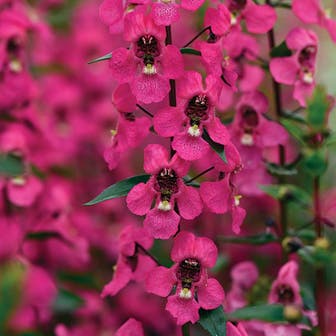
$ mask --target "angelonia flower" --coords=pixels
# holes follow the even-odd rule
[[[217,280],[213,278],[208,278],[208,274],[207,269],[215,265],[217,257],[217,247],[209,238],[201,237],[197,237],[191,233],[183,231],[176,236],[171,252],[171,258],[175,264],[171,268],[167,268],[162,266],[157,267],[151,272],[150,272],[146,281],[146,287],[148,292],[164,297],[168,296],[166,308],[176,320],[178,325],[182,325],[190,321],[193,323],[197,322],[199,318],[199,309],[213,309],[221,305],[224,299],[224,292],[221,286]]]
[[[168,151],[160,145],[152,144],[146,147],[144,153],[144,169],[151,177],[147,183],[141,183],[134,186],[127,196],[126,200],[128,208],[134,213],[138,215],[146,215],[144,222],[144,227],[154,238],[165,239],[169,238],[177,232],[180,220],[180,216],[185,219],[193,219],[201,213],[202,209],[202,203],[198,192],[194,187],[186,185],[183,178],[187,173],[190,167],[190,163],[182,159],[176,153],[170,160]],[[151,210],[153,199],[156,205]],[[175,210],[175,201],[178,208],[178,214]]]
[[[167,95],[170,89],[169,83],[169,79],[175,79],[183,75],[183,59],[178,47],[171,45],[165,45],[165,40],[166,36],[164,27],[155,24],[150,16],[143,13],[134,13],[125,17],[125,25],[124,34],[125,40],[131,43],[130,49],[119,48],[112,51],[112,56],[110,60],[110,68],[112,77],[120,83],[129,83],[132,92],[138,101],[147,104],[162,101]]]
[[[293,97],[298,101],[301,106],[305,107],[307,99],[311,96],[315,86],[315,79],[316,57],[318,49],[318,39],[316,35],[313,31],[297,27],[289,32],[286,38],[286,44],[293,52],[292,56],[284,57],[277,57],[272,59],[270,63],[270,70],[275,80],[280,83],[290,85],[294,85]]]

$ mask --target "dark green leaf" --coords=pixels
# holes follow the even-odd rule
[[[284,314],[283,312],[284,308],[282,305],[272,304],[273,305],[267,304],[252,306],[242,308],[228,314],[227,317],[230,320],[236,321],[247,320],[259,320],[269,322],[285,322]]]
[[[329,146],[329,145],[333,145],[336,144],[336,133],[331,133],[327,138],[325,143]]]
[[[315,90],[312,98],[308,101],[307,108],[307,121],[314,130],[322,130],[326,125],[327,117],[327,113],[329,109],[330,105],[330,101],[324,88],[318,85]]]
[[[69,291],[64,289],[60,289],[56,298],[53,304],[53,310],[57,313],[71,313],[82,306],[83,306],[84,302],[82,298],[75,294]]]
[[[24,172],[24,166],[21,158],[18,157],[10,154],[0,154],[0,175],[13,176],[18,176],[23,174]]]
[[[219,307],[213,310],[207,310],[201,309],[200,312],[200,319],[198,322],[203,328],[209,332],[211,336],[226,336],[226,317],[223,310],[222,306],[219,306]]]
[[[266,165],[266,167],[269,173],[276,176],[289,176],[296,175],[297,173],[297,169],[293,167],[284,166],[278,165],[274,163],[267,162]]]
[[[227,163],[227,159],[226,158],[224,145],[217,143],[211,139],[208,133],[204,128],[203,131],[202,137],[210,146],[221,158],[225,163]]]
[[[99,289],[99,287],[96,282],[96,280],[93,273],[81,273],[63,272],[58,273],[58,277],[61,281],[73,284],[77,286],[81,286],[86,288]]]
[[[187,182],[190,181],[192,178],[188,175],[184,177],[183,178],[183,179],[186,185],[191,186],[198,188],[200,187],[200,184],[196,181]]]
[[[59,232],[53,231],[41,231],[37,232],[33,232],[27,233],[25,237],[26,239],[37,240],[43,240],[52,238],[63,239],[63,237]]]
[[[103,61],[110,59],[111,59],[112,55],[112,51],[111,53],[109,53],[105,55],[98,58],[92,60],[87,63],[90,64],[91,64]]]
[[[279,200],[292,201],[300,203],[309,206],[311,203],[311,198],[309,194],[304,190],[297,186],[289,184],[285,184],[283,185],[260,185],[259,187],[266,193],[274,198]]]
[[[318,150],[312,150],[308,148],[304,151],[304,157],[301,163],[302,164],[302,168],[314,177],[323,175],[326,171],[327,167],[326,155],[322,149]]]
[[[292,120],[299,123],[304,124],[306,125],[307,123],[305,119],[300,115],[296,113],[290,112],[283,112],[282,115],[283,118],[287,119]]]
[[[121,197],[126,196],[133,187],[138,184],[142,182],[145,183],[149,180],[150,176],[150,175],[145,174],[147,175],[142,175],[134,176],[118,182],[105,189],[105,190],[92,200],[84,204],[87,205],[93,205],[107,200]]]
[[[287,57],[292,55],[292,51],[288,48],[286,43],[284,40],[282,43],[275,47],[271,50],[270,55],[272,58],[277,57]]]
[[[270,233],[265,233],[257,235],[243,237],[235,236],[219,236],[217,239],[222,242],[226,243],[245,244],[260,245],[278,241],[278,240],[275,236]]]
[[[196,50],[192,48],[181,48],[180,51],[183,54],[189,54],[194,55],[201,56],[201,52],[198,50]]]

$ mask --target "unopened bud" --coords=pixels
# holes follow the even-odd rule
[[[285,237],[282,242],[282,246],[284,250],[288,253],[294,253],[298,251],[299,249],[303,247],[303,244],[301,240],[297,237]]]
[[[319,249],[327,250],[330,246],[330,244],[327,238],[323,237],[320,237],[316,239],[314,243],[314,246]]]
[[[292,323],[296,323],[300,321],[302,317],[302,313],[301,308],[295,305],[286,305],[284,308],[284,316],[286,320]]]

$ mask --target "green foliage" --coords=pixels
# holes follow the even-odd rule
[[[267,162],[266,165],[266,167],[269,173],[275,176],[289,176],[296,175],[298,172],[296,168],[294,166],[290,165],[284,165],[284,166],[269,162]]]
[[[186,54],[193,55],[201,56],[201,52],[198,50],[191,48],[181,48],[180,51],[182,54]]]
[[[24,173],[24,166],[23,162],[21,158],[13,155],[11,154],[0,154],[0,175],[11,176],[13,177],[21,175]]]
[[[52,307],[55,312],[61,314],[66,314],[74,312],[77,309],[83,306],[84,302],[82,298],[75,294],[69,291],[64,289],[60,289]]]
[[[88,62],[88,64],[91,64],[103,61],[110,59],[111,59],[112,55],[112,51],[111,53],[109,53],[105,55],[94,59]]]
[[[145,183],[149,180],[150,176],[150,175],[146,174],[144,175],[140,175],[131,177],[118,182],[110,186],[104,190],[96,197],[92,200],[84,204],[87,205],[93,205],[107,200],[121,197],[126,196],[133,187],[138,184],[142,182]]]
[[[224,307],[220,306],[219,307],[213,310],[207,310],[201,309],[200,312],[200,319],[198,322],[204,329],[208,331],[211,336],[226,336],[226,317],[224,313],[223,308]]]
[[[271,58],[280,57],[287,57],[292,55],[292,51],[288,48],[286,43],[284,40],[282,43],[277,46],[276,46],[271,50],[270,54]]]
[[[25,273],[25,269],[22,265],[17,262],[14,262],[9,264],[2,266],[0,270],[0,335],[6,335],[6,331],[9,320],[19,303],[22,289],[22,283],[24,279]]]
[[[307,148],[303,150],[304,157],[301,163],[302,168],[308,173],[312,176],[315,177],[320,176],[324,174],[327,168],[327,166],[326,153],[324,149],[318,149],[314,150]]]
[[[264,233],[256,235],[243,237],[235,236],[221,236],[217,238],[220,241],[225,243],[244,244],[261,245],[269,243],[278,241],[278,240],[273,234],[269,233]]]
[[[225,163],[227,163],[227,159],[226,158],[224,145],[217,143],[211,139],[209,135],[205,129],[203,129],[203,132],[202,137],[210,146],[220,157]]]
[[[290,201],[300,203],[303,205],[308,206],[311,204],[311,197],[306,191],[299,187],[295,185],[287,184],[283,184],[285,185],[260,185],[259,187],[267,194],[276,199],[286,201]]]
[[[324,129],[326,125],[327,121],[327,115],[330,108],[330,101],[327,94],[325,89],[321,86],[317,86],[315,90],[312,98],[308,101],[307,108],[307,121],[308,123],[314,131],[320,131]]]

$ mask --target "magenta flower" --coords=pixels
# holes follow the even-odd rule
[[[328,31],[333,41],[336,42],[336,21],[331,19],[330,16],[329,11],[322,8],[320,0],[304,0],[306,1],[298,0],[292,0],[292,9],[294,13],[299,19],[305,23],[311,24],[312,23],[317,24]]]
[[[133,318],[130,318],[116,331],[115,336],[144,336],[144,333],[143,328],[141,323]]]
[[[227,325],[227,336],[248,336],[248,335],[245,329],[241,323],[238,323],[237,326],[234,325],[230,322],[228,322]]]
[[[114,269],[115,271],[112,280],[103,288],[102,297],[106,297],[108,295],[114,296],[123,288],[127,285],[129,281],[133,279],[138,281],[142,281],[149,270],[150,271],[154,266],[154,261],[148,256],[137,253],[137,244],[146,249],[150,248],[152,246],[153,240],[145,231],[144,229],[129,225],[124,228],[119,237],[119,254],[117,263]]]
[[[224,299],[224,292],[221,286],[217,280],[213,278],[208,278],[207,269],[215,265],[217,257],[217,247],[210,239],[202,237],[195,237],[192,233],[186,232],[182,232],[175,238],[171,254],[171,258],[175,263],[170,269],[161,266],[156,268],[149,274],[146,283],[146,287],[149,292],[164,297],[168,297],[166,308],[176,319],[179,326],[189,322],[196,323],[199,319],[199,315],[198,311],[200,308],[207,309],[213,309],[221,305]],[[176,285],[175,295],[169,295]]]
[[[239,25],[240,21],[244,19],[246,23],[246,27],[249,32],[259,34],[263,34],[269,31],[274,25],[276,21],[277,17],[276,12],[273,8],[268,5],[258,5],[253,2],[253,0],[226,0],[227,7],[231,14],[231,26]],[[223,16],[225,14],[220,13],[221,11],[227,12],[223,5],[220,5],[218,10],[219,10],[219,16]],[[219,20],[215,18],[214,22],[217,26]]]
[[[179,0],[177,4],[175,0],[158,0],[153,2],[151,14],[156,25],[161,25],[168,26],[175,22],[177,22],[180,18],[179,9],[180,7],[187,10],[192,11],[196,11],[204,2],[204,0]]]
[[[255,91],[243,95],[237,105],[237,112],[230,129],[232,137],[239,146],[239,150],[241,146],[250,147],[255,146],[261,148],[277,146],[286,142],[288,138],[288,134],[282,126],[276,122],[266,119],[265,114],[268,110],[268,102],[266,97],[261,92]]]
[[[121,156],[133,148],[136,148],[145,139],[148,134],[151,123],[150,119],[146,117],[136,117],[134,112],[136,109],[136,100],[134,96],[129,93],[130,88],[128,84],[122,84],[116,88],[112,96],[112,101],[116,111],[119,116],[117,128],[111,131],[112,135],[111,145],[104,151],[104,158],[108,165],[110,170],[114,169],[120,161]]]
[[[269,303],[280,303],[285,305],[292,304],[302,307],[302,301],[300,293],[300,287],[298,281],[297,282],[298,265],[296,261],[290,261],[283,265],[278,274],[277,279],[273,282],[270,294],[268,299]]]
[[[154,238],[167,239],[177,232],[180,220],[180,216],[189,220],[193,219],[201,213],[202,209],[202,203],[197,190],[190,186],[185,185],[182,178],[187,174],[190,164],[182,159],[176,154],[169,161],[169,155],[167,150],[160,145],[152,144],[145,147],[144,158],[144,169],[147,173],[152,175],[147,183],[141,183],[135,186],[129,193],[126,199],[128,208],[134,213],[138,215],[146,215],[144,222],[144,226],[147,230]],[[175,201],[177,203],[179,214],[174,211]],[[153,200],[155,200],[155,207],[151,209]]]
[[[185,160],[196,160],[205,156],[210,149],[209,143],[202,139],[203,130],[206,129],[213,141],[225,145],[229,142],[229,135],[226,128],[215,115],[215,106],[218,100],[218,79],[211,75],[206,78],[206,90],[203,87],[201,74],[191,71],[186,73],[177,86],[177,91],[181,99],[178,103],[178,107],[169,107],[159,111],[155,116],[153,120],[154,127],[158,134],[165,137],[174,137],[172,144],[173,149],[177,152],[180,157]]]
[[[129,83],[132,91],[137,100],[146,104],[162,101],[167,95],[170,89],[169,79],[175,79],[179,77],[183,74],[183,58],[178,48],[172,45],[165,46],[165,39],[166,35],[164,27],[155,25],[151,17],[140,13],[135,13],[132,15],[128,15],[125,20],[125,27],[124,36],[127,41],[131,42],[131,49],[121,48],[117,49],[112,52],[112,56],[109,63],[113,78],[120,83]]]
[[[270,63],[270,70],[274,79],[281,84],[294,85],[293,97],[304,107],[306,106],[306,99],[311,96],[315,86],[315,78],[316,57],[318,46],[318,39],[316,35],[313,31],[300,28],[295,28],[289,32],[286,38],[286,43],[289,49],[290,49],[294,52],[292,56],[287,57],[273,58]]]

